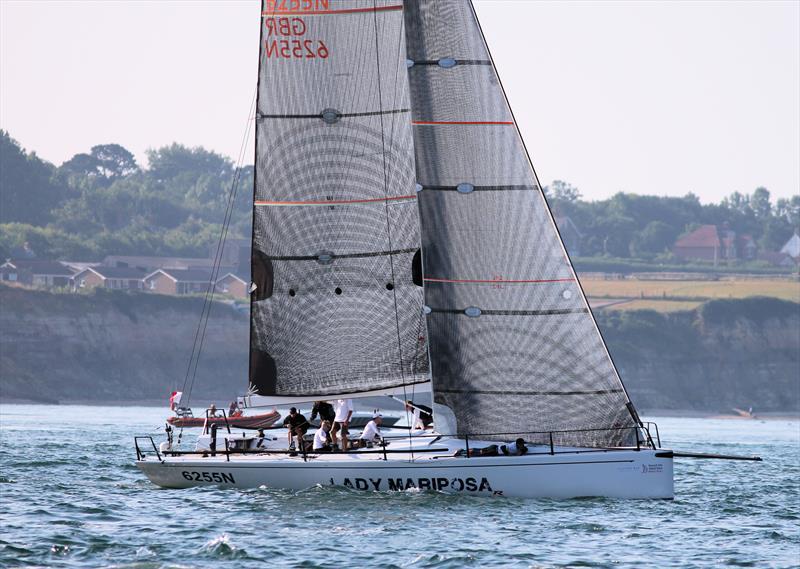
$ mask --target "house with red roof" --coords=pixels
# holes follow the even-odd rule
[[[690,233],[679,238],[675,243],[672,249],[674,255],[680,259],[689,260],[703,260],[716,262],[722,260],[755,260],[758,256],[758,248],[752,236],[748,234],[738,234],[725,225],[720,228],[714,225],[702,225]]]
[[[716,225],[703,225],[690,233],[679,238],[675,243],[672,249],[674,255],[678,258],[688,260],[706,260],[715,262],[723,258],[723,244],[718,234]]]
[[[116,267],[94,266],[85,268],[74,275],[71,280],[73,290],[87,289],[99,287],[120,290],[141,290],[143,287],[143,280],[147,272],[138,268],[126,267]]]
[[[181,295],[195,293],[204,293],[209,290],[210,282],[212,275],[211,270],[193,269],[159,269],[143,277],[144,290],[164,294]]]

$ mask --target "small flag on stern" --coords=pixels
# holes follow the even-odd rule
[[[173,391],[169,399],[170,407],[171,410],[176,410],[180,403],[182,396],[182,391]]]

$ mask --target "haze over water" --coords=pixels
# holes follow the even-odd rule
[[[681,460],[675,466],[676,497],[675,501],[553,500],[485,499],[417,492],[371,493],[326,487],[297,492],[268,489],[241,490],[206,488],[167,490],[156,488],[134,466],[133,435],[158,432],[166,413],[156,408],[3,405],[0,411],[0,566],[168,568],[173,567],[242,567],[263,563],[276,566],[337,567],[588,566],[592,567],[719,566],[796,567],[800,564],[800,424],[796,421],[751,421],[657,418],[665,446],[682,450],[763,455],[763,463]]]

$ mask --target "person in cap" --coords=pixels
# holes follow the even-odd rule
[[[333,450],[331,443],[331,437],[330,433],[332,425],[330,421],[326,420],[323,420],[319,428],[315,433],[313,443],[313,451],[318,452],[328,452]]]
[[[382,440],[382,436],[380,431],[380,427],[382,423],[382,415],[379,413],[375,413],[371,421],[368,422],[358,439],[357,443],[359,448],[370,447],[381,442]]]
[[[289,415],[284,419],[283,424],[288,430],[287,434],[289,445],[289,450],[295,450],[295,436],[298,440],[301,444],[303,437],[308,430],[309,424],[305,417],[297,411],[296,407],[291,407],[289,413]]]

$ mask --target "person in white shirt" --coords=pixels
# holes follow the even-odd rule
[[[380,443],[382,439],[380,428],[382,421],[382,416],[380,413],[376,413],[371,421],[368,422],[358,440],[358,447],[362,448],[365,446],[370,447],[374,444]]]
[[[331,422],[327,420],[323,420],[319,429],[314,434],[313,449],[316,452],[327,452],[333,450],[331,444],[331,437],[330,433],[331,429]]]
[[[341,448],[345,451],[348,450],[349,423],[353,413],[353,404],[351,399],[338,399],[334,404],[334,408],[335,414],[333,426],[330,432],[333,446],[337,446],[337,433],[341,432],[342,444]]]

